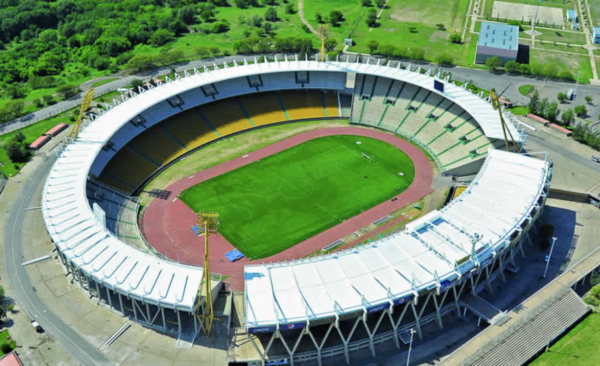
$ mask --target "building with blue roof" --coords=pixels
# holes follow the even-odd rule
[[[516,61],[519,47],[519,27],[510,25],[496,23],[482,22],[480,30],[476,54],[476,63],[485,63],[488,58],[496,56],[504,63],[511,61]]]
[[[567,10],[567,21],[576,23],[578,22],[577,15],[575,11],[576,10],[569,9],[571,10]]]
[[[598,44],[600,44],[600,27],[598,26],[594,26],[593,29],[593,43]]]

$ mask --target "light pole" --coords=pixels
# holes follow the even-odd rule
[[[411,328],[409,332],[411,336],[410,340],[409,349],[408,353],[406,366],[409,366],[410,361],[410,357],[412,348],[413,339],[414,335],[416,332],[415,330]]]
[[[533,24],[532,31],[532,35],[535,34],[535,27],[537,22],[538,12],[539,14],[539,9],[541,1],[542,0],[539,0],[538,3],[537,10],[536,8],[536,13]]]
[[[573,98],[574,100],[577,94],[577,91],[578,83],[581,71],[578,71],[577,81],[576,82],[576,86],[574,92],[574,96]]]
[[[555,242],[557,239],[558,238],[554,237],[551,239],[553,240],[547,262],[545,269],[543,278],[546,278],[546,276],[549,264],[550,263],[553,250]]]

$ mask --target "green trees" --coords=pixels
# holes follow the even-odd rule
[[[574,108],[574,110],[575,114],[580,117],[585,116],[587,113],[587,109],[585,105],[579,105]]]
[[[566,93],[560,92],[559,92],[557,96],[557,98],[560,102],[561,104],[565,102],[568,98]]]
[[[79,91],[79,87],[74,85],[69,84],[65,84],[58,87],[56,91],[60,95],[65,99],[71,98],[72,97],[76,95]]]
[[[540,98],[539,93],[537,89],[535,89],[531,97],[530,96],[530,101],[528,107],[529,111],[534,114],[538,114],[540,105]]]
[[[516,74],[520,73],[521,69],[519,64],[515,61],[508,61],[505,65],[504,67],[506,71],[510,74]]]
[[[276,9],[274,7],[270,7],[265,11],[265,15],[264,17],[266,20],[275,22],[276,21],[279,19]]]
[[[325,49],[328,51],[333,51],[337,46],[337,40],[333,38],[329,38],[325,40]]]
[[[588,95],[589,96],[585,96],[585,101],[586,99],[587,104],[592,104],[592,97]]]
[[[379,42],[376,40],[372,40],[368,43],[367,47],[369,48],[371,54],[374,54],[375,52],[379,47]]]
[[[453,65],[453,57],[450,55],[446,53],[441,53],[443,54],[438,55],[436,59],[436,62],[441,65],[445,66],[449,66]]]
[[[150,39],[149,38],[149,43],[155,46],[162,46],[174,40],[176,34],[166,29],[159,29],[154,32],[154,33]]]
[[[458,44],[462,43],[462,37],[461,35],[457,33],[454,33],[449,36],[449,41],[453,43]]]
[[[329,21],[333,26],[337,26],[337,24],[343,21],[343,15],[340,11],[334,10],[330,12],[329,17]]]
[[[366,19],[365,21],[369,27],[373,27],[376,23],[377,21],[377,12],[375,8],[370,8],[367,13],[366,15]]]
[[[10,160],[14,163],[21,163],[26,162],[30,154],[26,147],[24,143],[26,136],[22,132],[18,132],[14,138],[4,145],[4,149]],[[0,294],[0,298],[4,296],[3,289]]]
[[[502,63],[501,60],[496,56],[494,56],[487,59],[485,65],[491,70],[489,71],[495,72],[500,71],[498,70],[502,67]]]
[[[561,118],[562,122],[566,125],[572,125],[575,121],[575,115],[573,109],[568,109],[562,113]]]

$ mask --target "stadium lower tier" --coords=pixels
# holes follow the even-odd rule
[[[228,99],[200,106],[173,116],[141,133],[117,153],[108,164],[99,178],[101,182],[108,184],[126,193],[131,193],[145,181],[153,172],[188,152],[220,138],[258,127],[284,122],[339,117],[346,102],[339,106],[337,94],[306,90],[302,91],[290,91],[258,93]],[[342,98],[348,99],[348,95]]]

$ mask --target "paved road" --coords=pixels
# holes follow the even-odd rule
[[[21,266],[23,257],[22,250],[22,235],[26,212],[26,208],[32,206],[39,206],[39,202],[32,203],[33,197],[45,178],[56,158],[54,154],[48,154],[52,156],[42,163],[24,184],[16,199],[8,217],[4,237],[4,258],[6,271],[10,285],[16,299],[24,310],[33,318],[38,321],[47,333],[75,359],[85,366],[113,365],[100,351],[91,344],[80,334],[68,325],[49,308],[41,299],[33,287],[25,268]]]

